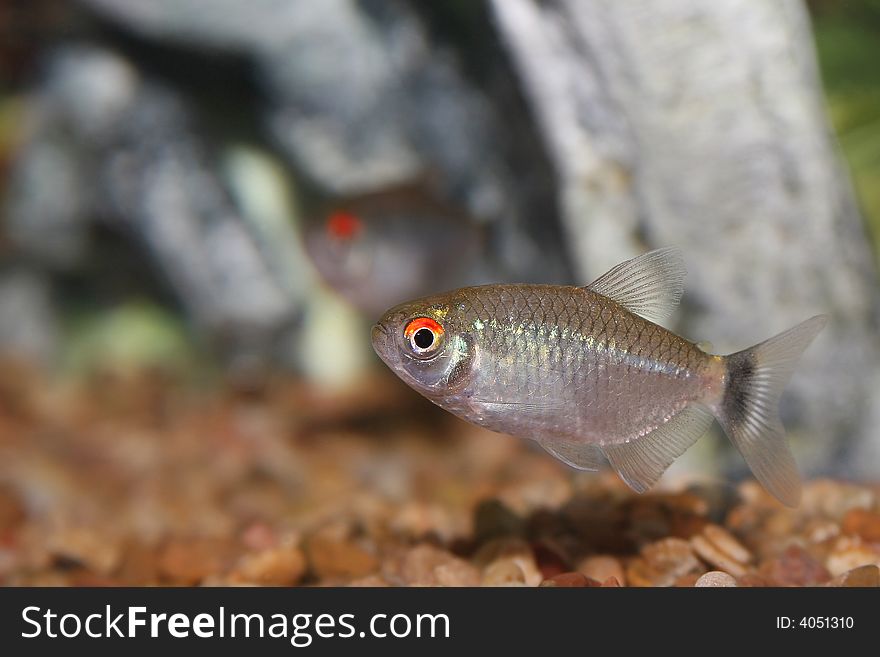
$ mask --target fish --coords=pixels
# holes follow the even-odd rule
[[[490,267],[486,252],[487,230],[463,210],[442,198],[426,184],[416,182],[338,200],[315,212],[305,229],[304,241],[306,252],[322,280],[353,307],[372,319],[398,300],[438,292],[448,288],[488,281],[499,277],[499,271]],[[451,261],[456,261],[456,267],[444,266]]]
[[[537,442],[550,454],[576,470],[597,471],[604,457],[627,485],[641,494],[655,485],[667,468],[718,421],[761,484],[784,505],[797,507],[801,494],[800,476],[778,412],[779,400],[800,356],[827,323],[828,315],[817,315],[753,347],[727,355],[716,355],[661,326],[682,298],[686,269],[680,249],[669,247],[654,250],[617,265],[587,286],[501,284],[466,287],[406,302],[389,309],[372,328],[371,340],[378,357],[408,385],[442,408],[473,424]]]

